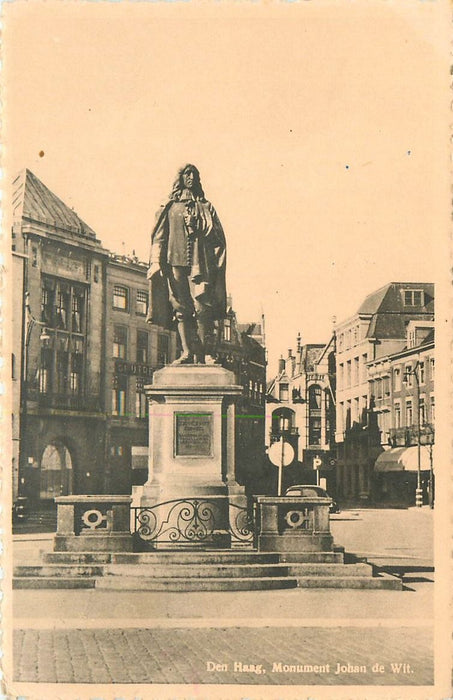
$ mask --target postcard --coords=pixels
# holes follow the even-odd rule
[[[451,525],[451,87],[450,83],[451,9],[445,0],[246,2],[68,2],[16,0],[2,5],[3,216],[0,325],[3,491],[2,669],[4,697],[128,700],[155,698],[379,698],[444,699],[452,696]]]

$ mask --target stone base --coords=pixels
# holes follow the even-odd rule
[[[296,535],[286,534],[283,536],[276,534],[262,534],[257,537],[258,551],[281,552],[331,552],[333,548],[333,539],[332,535],[326,533],[314,534],[310,533],[306,535]]]
[[[54,552],[131,552],[133,545],[132,535],[129,532],[119,533],[111,533],[103,535],[96,534],[64,535],[55,534],[54,543]]]

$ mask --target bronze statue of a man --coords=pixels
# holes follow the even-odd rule
[[[213,205],[205,199],[198,170],[194,165],[188,164],[179,170],[168,202],[157,215],[157,221],[151,236],[151,249],[148,276],[149,282],[157,272],[167,280],[170,302],[177,322],[183,352],[175,364],[206,363],[214,355],[214,322],[224,318],[226,311],[226,288],[225,284],[226,250],[225,235]],[[151,300],[147,320],[151,323],[153,312]]]

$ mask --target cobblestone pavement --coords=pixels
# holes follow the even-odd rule
[[[14,635],[14,680],[22,682],[97,683],[142,683],[335,685],[431,685],[433,681],[432,633],[428,627],[391,629],[339,627],[333,628],[218,628],[198,629],[79,629],[15,630]]]

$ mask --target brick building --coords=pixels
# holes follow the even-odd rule
[[[433,451],[435,436],[435,397],[434,388],[435,358],[434,327],[430,321],[410,321],[407,327],[407,344],[401,351],[368,363],[369,379],[369,395],[374,398],[374,406],[380,433],[380,442],[384,451],[377,457],[374,466],[373,496],[376,501],[408,505],[414,503],[419,458],[424,501],[433,502],[434,489],[433,476]]]
[[[337,351],[336,360],[337,375],[336,414],[337,429],[336,438],[338,454],[337,469],[337,486],[339,499],[364,502],[374,499],[373,488],[374,465],[382,449],[381,444],[390,426],[387,411],[381,406],[376,412],[377,390],[381,393],[379,400],[389,397],[389,376],[376,377],[376,386],[369,384],[371,369],[376,367],[388,357],[397,354],[407,347],[408,336],[416,321],[416,327],[431,327],[434,320],[434,285],[429,283],[390,283],[365,298],[356,315],[337,325],[336,334]]]

